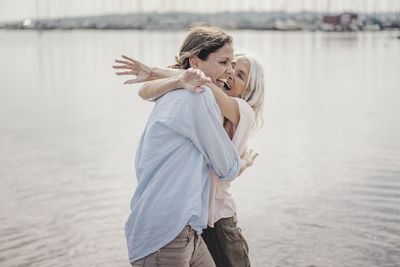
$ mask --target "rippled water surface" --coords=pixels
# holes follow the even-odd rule
[[[239,223],[249,244],[253,266],[400,266],[400,41],[394,32],[370,33],[293,33],[241,31],[233,33],[235,46],[247,49],[258,56],[266,68],[265,126],[250,143],[260,155],[255,164],[233,183],[233,192],[238,204]],[[150,63],[165,66],[171,63],[185,34],[171,32],[109,31],[22,32],[0,31],[0,266],[129,266],[123,228],[129,212],[129,202],[136,185],[133,162],[137,143],[153,104],[142,101],[137,96],[137,86],[123,86],[123,78],[114,76],[111,67],[114,58],[123,52]]]

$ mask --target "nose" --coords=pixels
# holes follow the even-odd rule
[[[229,75],[233,74],[233,69],[232,64],[229,64],[227,70],[226,71]]]

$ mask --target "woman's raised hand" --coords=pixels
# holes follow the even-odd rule
[[[136,78],[125,81],[124,84],[128,84],[145,82],[151,80],[151,72],[152,68],[141,62],[137,60],[127,57],[129,56],[122,55],[122,58],[126,59],[124,60],[115,60],[115,62],[121,64],[119,65],[114,65],[113,68],[116,69],[122,69],[127,71],[118,72],[115,74],[120,75],[132,75],[136,76]]]
[[[205,91],[205,88],[203,87],[202,86],[210,82],[210,78],[206,77],[203,72],[197,69],[190,68],[181,74],[180,79],[183,88],[194,93],[201,93]]]

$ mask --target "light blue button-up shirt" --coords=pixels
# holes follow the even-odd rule
[[[139,143],[136,155],[136,173],[138,185],[131,201],[131,213],[126,223],[125,228],[130,262],[143,258],[161,248],[173,240],[183,229],[185,225],[189,225],[200,234],[207,225],[209,194],[210,183],[209,178],[211,167],[222,181],[230,181],[237,177],[240,167],[240,158],[234,146],[222,126],[221,112],[210,89],[206,88],[205,92],[201,94],[194,94],[185,90],[175,90],[158,99],[146,126]]]

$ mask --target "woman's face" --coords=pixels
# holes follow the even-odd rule
[[[228,81],[228,85],[223,88],[224,92],[230,96],[235,97],[240,97],[243,91],[244,92],[245,91],[249,73],[250,69],[250,62],[244,57],[236,57],[232,63],[233,69],[234,70],[233,75],[229,77]]]
[[[200,69],[206,76],[211,78],[211,81],[219,87],[224,89],[224,84],[233,73],[232,62],[234,50],[231,43],[226,43],[225,45],[215,52],[209,54],[207,60],[202,60],[198,58],[194,67]]]

